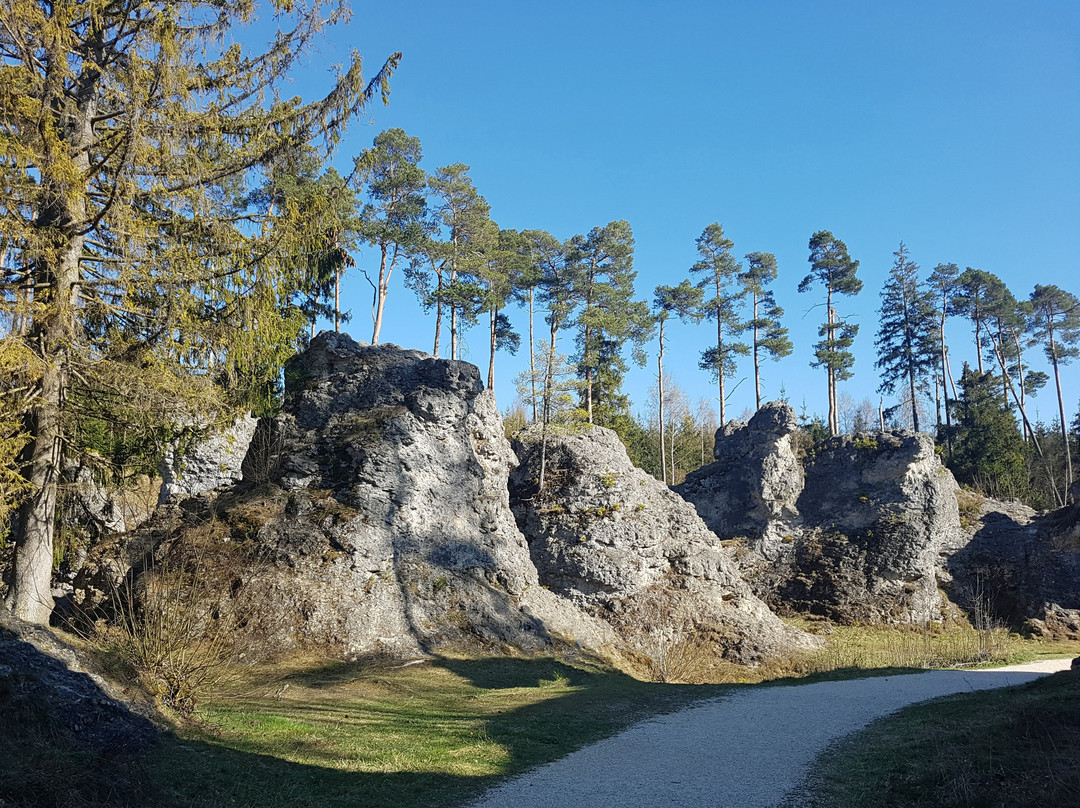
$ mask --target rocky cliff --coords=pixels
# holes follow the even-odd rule
[[[543,585],[612,624],[629,643],[647,655],[656,644],[658,636],[684,627],[709,644],[717,654],[742,663],[755,662],[768,655],[813,647],[814,639],[783,624],[741,579],[734,561],[689,505],[657,480],[631,465],[620,439],[610,430],[597,427],[582,431],[547,435],[544,486],[539,488],[541,457],[544,446],[540,431],[534,428],[515,439],[514,449],[522,463],[510,474],[511,503]]]
[[[696,507],[711,529],[721,538],[742,541],[748,551],[740,556],[743,573],[761,597],[778,609],[821,614],[842,622],[910,622],[940,616],[943,603],[938,590],[945,558],[964,544],[955,497],[956,482],[937,456],[931,438],[908,432],[861,433],[832,439],[811,449],[800,464],[789,441],[797,423],[793,409],[777,402],[763,408],[747,425],[734,423],[718,431],[714,453],[718,461],[689,476],[676,490]]]
[[[952,580],[947,584],[950,597],[962,607],[985,618],[1053,639],[1080,640],[1080,505],[1074,505],[1041,515],[1017,501],[1001,502],[965,492],[962,502],[965,528],[969,541],[949,558],[946,566]]]
[[[411,654],[449,645],[512,646],[532,651],[574,641],[598,651],[617,642],[610,628],[543,590],[508,506],[507,474],[514,463],[491,392],[484,390],[476,367],[390,346],[366,346],[339,334],[323,333],[286,366],[286,404],[277,419],[260,423],[245,461],[243,485],[170,502],[152,522],[88,568],[76,597],[90,603],[106,594],[103,578],[115,579],[148,547],[158,570],[197,569],[218,599],[211,610],[235,621],[252,654],[307,647],[348,655],[378,653]]]

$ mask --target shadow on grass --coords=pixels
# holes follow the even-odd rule
[[[149,779],[146,803],[168,808],[175,806],[257,806],[261,808],[434,807],[462,805],[499,781],[608,737],[649,716],[675,711],[704,698],[718,697],[749,685],[700,686],[645,683],[588,659],[571,664],[554,659],[439,659],[404,669],[387,662],[333,663],[289,673],[275,680],[293,683],[293,692],[311,689],[312,699],[302,692],[294,701],[265,695],[272,681],[257,680],[258,694],[229,701],[216,713],[222,729],[209,725],[185,740],[169,735],[144,757]],[[368,733],[388,739],[383,750],[351,745]],[[378,699],[354,697],[353,685],[377,691]],[[867,676],[868,670],[834,672],[828,679]],[[431,749],[430,763],[413,750],[421,742]],[[341,685],[344,692],[323,700],[326,690]],[[364,771],[342,771],[362,758]],[[80,806],[109,805],[90,796]],[[492,755],[489,761],[465,760],[484,753]],[[786,680],[781,684],[798,684],[806,680]],[[888,674],[913,672],[893,668]]]

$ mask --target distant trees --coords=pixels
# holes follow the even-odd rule
[[[856,295],[862,290],[862,281],[855,275],[860,263],[850,258],[846,245],[829,231],[818,231],[809,240],[811,271],[799,285],[798,292],[807,292],[816,282],[825,288],[826,296],[826,318],[819,330],[820,341],[815,344],[815,360],[811,365],[826,368],[828,389],[829,420],[828,425],[831,435],[839,435],[837,396],[837,382],[851,378],[854,356],[850,349],[860,326],[843,318],[834,307],[834,296],[839,295]]]
[[[673,315],[681,319],[695,322],[701,319],[702,290],[692,285],[689,280],[685,280],[678,286],[657,286],[654,295],[654,315],[659,327],[657,366],[658,372],[658,388],[660,451],[663,482],[668,482],[663,460],[665,456],[664,395],[664,384],[663,361],[665,347],[664,324]],[[674,460],[672,454],[672,484],[674,484]]]
[[[920,431],[918,399],[919,391],[925,389],[925,381],[935,365],[935,320],[930,296],[919,286],[918,265],[911,260],[906,246],[901,242],[896,252],[894,265],[882,290],[878,337],[876,343],[878,358],[875,366],[881,370],[879,392],[894,393],[899,383],[907,384],[913,430]]]

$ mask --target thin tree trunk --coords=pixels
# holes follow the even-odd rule
[[[1020,391],[1020,396],[1021,406],[1026,406],[1026,399],[1025,376],[1022,358],[1022,347],[1019,338],[1019,334],[1014,331],[1014,346],[1016,350],[1017,359],[1018,379]],[[1029,434],[1026,425],[1023,431],[1023,436],[1026,443],[1029,439]]]
[[[334,324],[335,332],[340,332],[340,288],[341,274],[340,270],[336,270],[335,273],[334,300]]]
[[[879,430],[883,433],[885,430],[885,424],[883,404],[883,398],[879,398]]]
[[[490,329],[489,346],[490,352],[487,382],[487,386],[489,390],[493,390],[494,386],[494,377],[495,357],[497,337],[497,320],[498,312],[497,308],[493,306],[490,312]]]
[[[753,295],[753,360],[755,384],[755,394],[756,410],[761,410],[760,372],[759,367],[758,312],[758,294],[754,290]]]
[[[717,310],[717,373],[718,377],[720,417],[721,426],[727,423],[726,416],[725,387],[724,379],[723,344],[721,313],[721,308],[718,301]],[[719,302],[720,289],[718,282],[717,287],[717,299]]]
[[[532,412],[532,419],[535,424],[537,417],[537,403],[534,334],[534,289],[530,287],[528,296],[529,308],[529,337],[530,359],[530,377]]]
[[[658,377],[659,424],[661,469],[663,482],[667,485],[667,476],[665,462],[665,432],[664,409],[664,390],[663,367],[664,345],[664,321],[660,318],[659,327]]]
[[[434,337],[433,356],[437,358],[439,355],[441,331],[442,311],[442,301],[441,294],[443,287],[442,268],[437,271],[436,311],[435,332]]]
[[[457,319],[457,307],[451,302],[450,309],[450,323],[451,345],[451,359],[457,360],[458,356],[458,342]]]
[[[388,290],[390,272],[387,266],[387,245],[384,243],[380,245],[381,249],[380,267],[377,287],[372,342],[373,346],[378,344],[382,324],[385,301]]]
[[[913,428],[914,432],[919,433],[918,404],[916,396],[916,382],[913,370],[909,369],[909,390],[911,398],[911,405]]]
[[[1072,483],[1071,453],[1061,385],[1058,359],[1056,355],[1056,347],[1052,330],[1049,329],[1049,343],[1059,406],[1060,429],[1062,434],[1065,456],[1065,482],[1064,489],[1067,495]]]
[[[980,374],[984,373],[983,361],[981,351],[981,339],[980,335],[981,325],[981,316],[976,303],[976,308],[974,313],[975,327],[975,341],[977,353],[977,357],[978,369]]]
[[[944,411],[947,439],[951,452],[951,416],[949,408],[949,392],[946,381],[951,378],[949,371],[947,360],[947,350],[944,330],[946,321],[946,303],[943,298],[941,323],[939,327],[940,341],[940,353],[942,372],[942,377],[941,381],[944,404]]]

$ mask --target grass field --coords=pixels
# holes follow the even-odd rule
[[[1080,804],[1080,672],[1061,672],[1021,687],[964,694],[915,705],[875,723],[863,731],[830,748],[819,762],[805,792],[789,800],[788,808],[1015,808],[1069,808]]]

